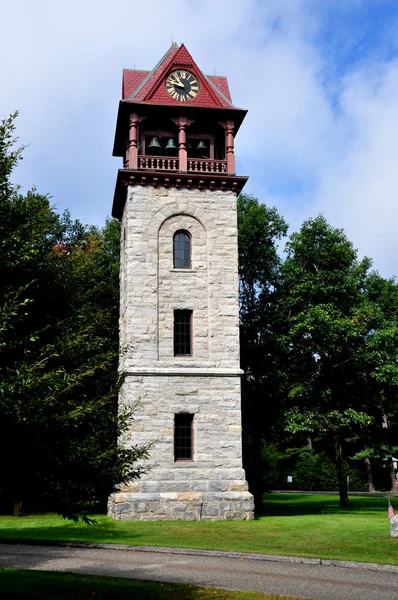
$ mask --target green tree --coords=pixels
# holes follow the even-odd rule
[[[363,311],[360,317],[366,328],[366,334],[361,350],[360,361],[361,375],[366,382],[368,409],[374,416],[374,425],[368,432],[360,452],[357,453],[357,458],[364,458],[367,464],[369,477],[369,486],[372,487],[371,466],[372,462],[380,463],[385,466],[387,460],[390,481],[391,491],[397,491],[397,484],[391,456],[397,454],[398,448],[397,440],[398,426],[398,399],[397,395],[398,375],[398,287],[394,279],[384,279],[377,272],[373,272],[367,277],[364,293]]]
[[[357,365],[368,332],[363,317],[363,290],[370,265],[369,258],[358,261],[356,252],[342,230],[332,228],[321,215],[304,222],[300,232],[292,235],[286,247],[287,256],[283,268],[284,300],[289,321],[290,407],[286,414],[285,429],[291,433],[313,433],[324,438],[326,445],[334,449],[341,506],[349,505],[343,451],[344,441],[358,439],[363,429],[371,425],[373,417],[366,401],[366,384]]]
[[[238,199],[239,294],[240,304],[241,348],[241,365],[244,372],[242,383],[242,414],[244,437],[244,464],[248,477],[250,489],[254,496],[257,510],[261,510],[264,490],[262,448],[264,439],[279,437],[281,433],[278,416],[281,412],[283,405],[283,391],[286,381],[286,372],[285,321],[280,310],[279,295],[281,259],[278,254],[278,242],[287,233],[287,225],[275,208],[269,208],[250,195],[241,195]]]
[[[132,417],[131,412],[117,415],[118,306],[119,224],[109,220],[102,230],[73,221],[67,212],[61,219],[50,206],[49,199],[33,190],[25,195],[9,182],[12,171],[21,157],[21,149],[14,150],[13,116],[0,127],[0,455],[2,459],[0,494],[6,502],[14,502],[16,513],[21,512],[21,500],[50,502],[62,515],[74,518],[91,503],[104,499],[117,485],[140,475],[142,468],[136,466],[136,461],[146,456],[147,447],[124,447],[117,443]]]

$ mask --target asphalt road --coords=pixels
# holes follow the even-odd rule
[[[92,549],[0,544],[0,568],[18,568],[49,571],[65,571],[75,573],[149,580],[164,582],[188,583],[200,586],[219,587],[232,590],[250,590],[322,600],[398,600],[398,573],[347,568],[342,567],[257,560],[245,558],[205,556],[123,550]]]

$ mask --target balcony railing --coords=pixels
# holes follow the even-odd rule
[[[227,162],[222,160],[206,159],[207,160],[199,159],[188,159],[188,172],[196,172],[219,173],[227,173]]]
[[[138,156],[138,168],[145,170],[157,170],[178,171],[179,165],[179,161],[177,157],[169,157],[147,156]]]
[[[138,157],[138,169],[143,170],[177,171],[179,170],[179,159],[176,157],[166,157],[142,155]],[[222,174],[223,173],[227,173],[227,161],[210,159],[194,159],[188,158],[187,166],[189,172]]]

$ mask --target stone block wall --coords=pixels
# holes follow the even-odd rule
[[[228,192],[168,189],[136,186],[129,188],[122,221],[121,262],[120,370],[125,376],[120,395],[120,406],[134,406],[134,420],[123,441],[127,446],[152,441],[152,447],[146,475],[112,495],[109,500],[109,513],[114,519],[129,520],[199,519],[206,520],[253,518],[253,499],[247,488],[242,461],[239,348],[237,235],[236,210],[236,194]],[[173,310],[193,310],[192,355],[174,357],[173,352]],[[193,459],[189,461],[174,461],[174,417],[180,413],[193,414]],[[173,269],[173,237],[175,232],[182,229],[190,232],[192,243],[192,264],[190,269]]]
[[[233,369],[239,374],[239,323],[236,194],[228,192],[168,189],[136,186],[129,188],[121,225],[121,299],[120,332],[121,351],[120,370],[125,371],[134,368],[173,368],[198,367],[204,369],[208,367]],[[194,311],[195,330],[193,356],[183,359],[172,356],[172,309],[191,306]],[[172,237],[177,229],[186,229],[192,234],[192,270],[173,269]]]
[[[108,513],[116,520],[142,520],[146,521],[163,520],[201,520],[205,521],[224,520],[250,520],[254,518],[254,505],[252,495],[248,492],[229,492],[217,493],[203,492],[136,493],[120,492],[111,496],[108,503]]]

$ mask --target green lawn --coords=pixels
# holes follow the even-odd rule
[[[189,585],[164,584],[151,582],[114,578],[79,575],[63,573],[53,573],[8,569],[10,570],[0,569],[0,597],[19,600],[79,600],[91,598],[98,600],[150,600],[156,599],[161,600],[288,600],[284,597],[253,592],[232,592],[210,588],[199,588]],[[299,600],[298,598],[289,598],[289,600]]]
[[[193,548],[313,557],[328,559],[374,562],[398,565],[398,538],[389,538],[389,521],[387,515],[387,498],[352,497],[352,508],[339,509],[337,496],[286,494],[270,494],[265,497],[265,515],[254,521],[191,522],[187,521],[143,522],[115,522],[103,515],[97,516],[98,524],[93,526],[64,521],[56,515],[46,514],[17,518],[0,516],[0,539],[79,541]]]

